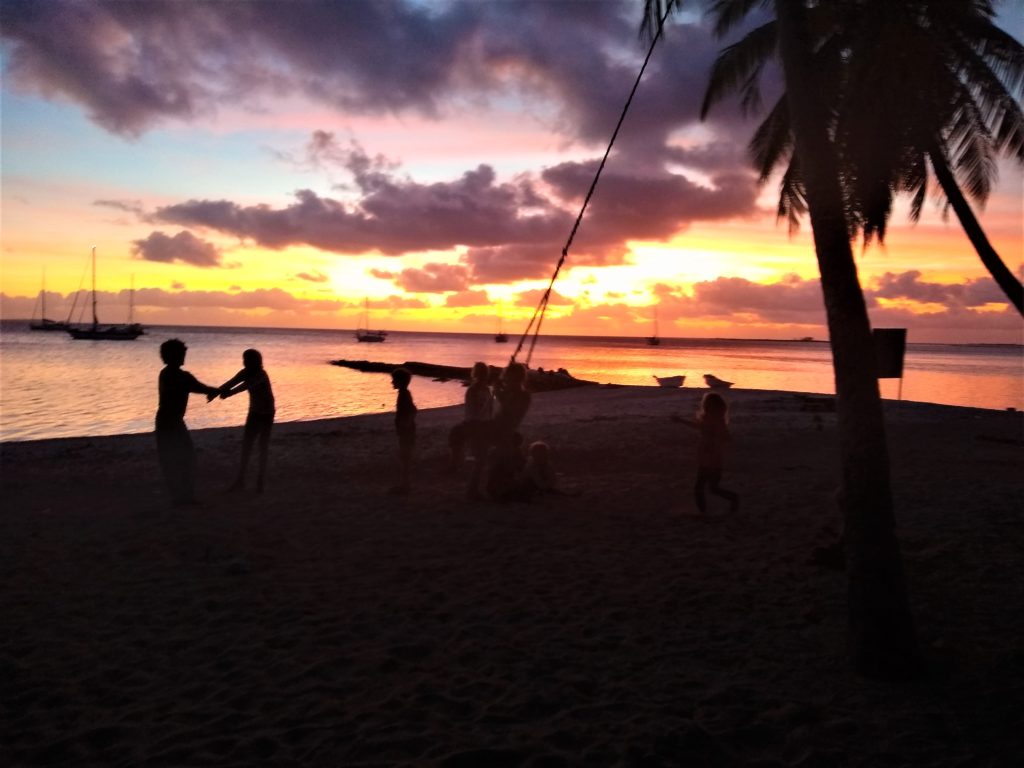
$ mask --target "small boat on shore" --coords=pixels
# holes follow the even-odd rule
[[[678,375],[674,376],[663,377],[653,376],[659,387],[670,388],[677,388],[682,387],[685,380],[685,375]]]
[[[398,367],[405,368],[412,375],[425,377],[437,381],[455,381],[468,382],[470,378],[471,368],[412,361],[401,363],[391,363],[361,360],[342,360],[330,361],[334,365],[366,373],[378,373],[389,374]],[[599,386],[596,382],[574,378],[565,368],[555,371],[539,369],[527,369],[527,388],[533,392],[555,391],[585,386]],[[495,381],[500,378],[503,368],[489,365],[490,380]]]
[[[718,378],[710,374],[705,374],[703,378],[708,387],[712,389],[727,389],[733,387],[733,382],[726,381]]]

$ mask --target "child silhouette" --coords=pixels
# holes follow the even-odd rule
[[[245,476],[253,445],[258,441],[259,453],[256,491],[262,493],[264,486],[268,454],[268,446],[276,410],[274,397],[269,377],[263,367],[262,353],[255,349],[248,349],[243,352],[243,368],[233,377],[222,385],[218,394],[223,400],[244,391],[249,391],[249,409],[244,428],[241,461],[238,474],[229,490],[244,489]]]
[[[194,485],[195,450],[184,420],[189,394],[195,392],[215,397],[219,390],[201,383],[190,372],[182,370],[187,350],[186,346],[180,339],[169,339],[160,345],[160,356],[165,365],[158,377],[158,409],[156,414],[155,433],[160,467],[173,504],[177,506],[195,504]]]
[[[392,488],[392,492],[398,494],[405,494],[409,492],[410,486],[411,465],[416,439],[416,407],[409,389],[411,375],[407,369],[401,367],[394,370],[391,375],[393,388],[397,390],[395,426],[399,444],[400,473],[398,484]]]
[[[696,419],[689,419],[674,415],[671,420],[691,426],[700,433],[697,448],[697,473],[694,490],[694,495],[697,507],[702,514],[706,512],[705,485],[714,494],[730,501],[730,511],[735,512],[739,507],[739,496],[735,493],[720,487],[726,450],[730,437],[728,426],[728,405],[722,396],[714,392],[710,392],[704,395]]]

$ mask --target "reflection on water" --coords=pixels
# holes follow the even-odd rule
[[[469,367],[476,360],[502,365],[515,348],[515,336],[505,345],[496,345],[490,335],[392,333],[383,345],[358,344],[350,331],[303,331],[258,329],[156,328],[134,342],[75,342],[64,334],[29,332],[25,323],[5,322],[0,329],[0,440],[151,431],[156,405],[156,382],[160,367],[158,344],[170,337],[182,338],[190,347],[185,367],[205,383],[217,386],[241,368],[241,352],[250,346],[261,350],[276,393],[279,422],[392,410],[395,396],[387,376],[360,373],[327,364],[332,358],[369,359],[390,362],[418,361]],[[738,387],[826,393],[834,392],[828,343],[721,340],[664,340],[660,347],[648,347],[642,339],[559,337],[542,337],[530,364],[547,368],[564,367],[579,378],[623,384],[654,385],[653,376],[686,375],[685,387],[702,387],[705,372],[735,382]],[[909,345],[902,399],[991,408],[1024,407],[1021,346]],[[237,425],[244,420],[248,398],[240,397],[206,403],[205,398],[193,396],[186,419],[192,428]],[[415,378],[411,389],[420,408],[462,403],[462,386]],[[896,398],[898,381],[882,381],[883,397]]]

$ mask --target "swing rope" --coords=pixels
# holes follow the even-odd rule
[[[510,359],[510,363],[514,363],[532,330],[532,337],[526,357],[526,364],[528,368],[549,302],[553,286],[567,257],[572,244],[605,165],[656,45],[661,35],[672,3],[666,3],[665,10],[660,20],[648,51],[620,115],[608,145],[593,179],[584,201],[559,258],[548,285],[537,306]]]

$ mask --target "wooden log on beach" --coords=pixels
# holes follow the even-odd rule
[[[436,380],[469,382],[471,368],[410,361],[402,363],[390,363],[360,360],[333,360],[330,364],[368,373],[390,373],[397,368],[403,367],[413,375],[426,377]],[[587,386],[597,386],[597,382],[578,379],[567,372],[527,369],[527,386],[533,392],[552,391]],[[491,382],[497,381],[503,369],[495,366],[489,366]]]

